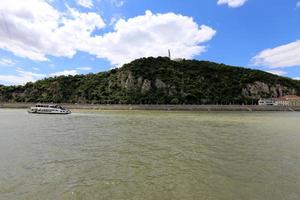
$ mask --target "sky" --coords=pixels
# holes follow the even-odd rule
[[[138,0],[0,0],[0,85],[23,85],[27,82],[31,82],[48,77],[63,75],[70,75],[94,73],[105,71],[118,67],[137,58],[153,56],[167,56],[169,48],[173,58],[180,58],[204,60],[261,70],[295,79],[300,79],[300,0]]]

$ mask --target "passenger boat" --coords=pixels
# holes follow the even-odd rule
[[[36,105],[29,108],[28,113],[41,114],[71,114],[71,111],[63,107],[56,104],[36,104]]]

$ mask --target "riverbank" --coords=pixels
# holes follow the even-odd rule
[[[176,111],[300,111],[300,107],[291,107],[269,106],[245,105],[130,105],[108,104],[60,104],[68,109],[75,110],[79,110],[83,109],[84,110],[155,110]],[[5,108],[24,109],[30,107],[35,103],[0,103],[0,108]]]

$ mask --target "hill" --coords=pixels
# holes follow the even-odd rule
[[[278,76],[268,73],[262,71],[224,65],[206,61],[184,60],[176,62],[164,57],[154,58],[150,57],[136,60],[118,69],[114,69],[107,72],[102,72],[95,74],[56,77],[43,79],[33,83],[28,83],[23,86],[0,86],[0,102],[45,102],[68,103],[135,104],[245,104],[251,104],[256,103],[259,98],[268,97],[279,97],[285,95],[300,94],[300,82],[292,79]]]

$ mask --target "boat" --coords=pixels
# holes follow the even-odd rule
[[[275,101],[271,98],[269,99],[260,99],[258,102],[259,106],[274,106],[275,105]]]
[[[36,105],[31,107],[28,109],[28,113],[39,114],[71,114],[71,111],[59,105],[55,104],[36,104]]]

